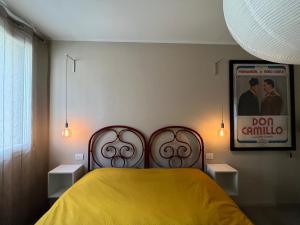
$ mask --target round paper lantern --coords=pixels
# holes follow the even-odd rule
[[[260,58],[274,62],[292,64],[300,64],[300,0],[224,0],[223,5],[224,15],[226,23],[231,34],[237,43],[248,52]]]

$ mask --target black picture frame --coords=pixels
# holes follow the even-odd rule
[[[293,65],[275,63],[262,60],[229,60],[229,76],[230,104],[230,147],[231,151],[292,151],[296,150],[296,135],[295,112],[294,78],[294,69]],[[288,68],[286,76],[286,104],[285,102],[286,110],[286,114],[282,115],[270,115],[262,114],[262,109],[268,107],[263,107],[262,102],[266,102],[266,94],[260,104],[261,104],[259,114],[251,115],[241,115],[242,111],[237,106],[241,103],[240,100],[241,95],[237,97],[237,91],[238,87],[236,77],[237,79],[238,73],[242,74],[240,68],[246,68],[247,66],[250,68]],[[252,116],[252,121],[263,120],[264,117],[268,121],[272,121],[277,118],[279,119],[285,116],[287,117],[287,128],[282,130],[287,130],[287,144],[282,141],[282,145],[278,142],[271,142],[272,135],[261,135],[263,130],[267,130],[271,127],[253,127],[253,129],[249,126],[246,130],[244,126],[240,126],[244,128],[238,130],[238,124],[248,124]],[[247,135],[253,137],[258,137],[251,144],[250,141],[242,141],[238,138],[245,136],[247,139]],[[264,85],[266,84],[262,77],[272,77],[271,73],[267,75],[259,75],[258,78],[262,80]],[[248,81],[248,86],[255,84],[255,76],[253,82],[250,84],[250,78]],[[244,79],[244,86],[246,77],[239,77],[239,80]],[[279,135],[279,133],[274,132],[274,136]],[[260,71],[265,71],[267,70],[260,69]],[[238,121],[240,121],[247,121],[244,123]],[[275,123],[271,122],[269,123],[273,125]],[[253,126],[256,122],[252,122]],[[244,129],[245,132],[240,132]],[[255,136],[256,133],[260,133],[256,136]],[[267,93],[263,87],[264,92]],[[281,132],[281,129],[277,130]],[[254,135],[249,135],[249,133]],[[243,135],[238,136],[239,134]],[[276,128],[272,128],[272,130]]]

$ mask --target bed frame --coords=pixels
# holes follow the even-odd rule
[[[124,168],[129,167],[145,168],[154,167],[177,168],[181,168],[196,167],[204,170],[204,143],[202,138],[198,132],[190,128],[182,126],[169,126],[159,129],[152,133],[148,143],[147,142],[145,136],[138,130],[131,127],[118,125],[101,128],[93,134],[89,141],[88,154],[88,170],[91,171],[95,167],[120,167]],[[131,139],[127,139],[123,136],[127,134],[131,134]],[[111,134],[109,138],[104,138],[107,134]]]
[[[145,155],[147,155],[147,144],[145,136],[141,132],[134,128],[128,126],[118,125],[111,126],[105,127],[95,132],[91,137],[89,141],[88,154],[88,171],[92,170],[95,166],[98,167],[140,167],[145,167]],[[125,137],[126,135],[131,135],[130,140]]]
[[[150,166],[153,167],[179,168],[200,167],[203,171],[204,167],[204,145],[203,140],[199,133],[192,129],[187,127],[181,126],[169,126],[156,130],[150,137],[148,145],[150,160]]]

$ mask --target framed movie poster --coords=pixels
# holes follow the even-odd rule
[[[293,66],[291,65],[273,63],[265,61],[249,60],[251,61],[237,60],[230,60],[230,131],[231,129],[230,140],[231,150],[296,150],[295,123],[294,91],[293,74]]]

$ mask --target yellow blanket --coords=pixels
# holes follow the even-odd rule
[[[224,192],[219,186],[204,173],[197,169],[126,169],[104,168],[94,170],[86,175],[69,189],[59,198],[45,215],[35,224],[40,225],[248,225],[252,224],[236,205]]]

